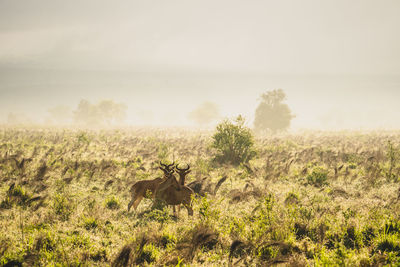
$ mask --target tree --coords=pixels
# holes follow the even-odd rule
[[[258,106],[255,112],[255,119],[254,124],[255,130],[259,132],[261,131],[270,130],[274,132],[287,129],[290,125],[290,123],[294,115],[291,114],[291,111],[287,104],[282,102],[287,98],[284,92],[282,89],[274,89],[276,90],[269,91],[261,95],[261,102]]]
[[[126,115],[126,105],[125,105],[121,103],[115,103],[114,101],[110,100],[102,100],[98,105],[98,110],[99,114],[103,119],[106,123],[108,125],[110,125],[114,123],[120,123],[125,119]]]
[[[100,124],[100,119],[95,105],[93,105],[88,101],[84,99],[82,99],[78,105],[77,109],[74,112],[74,117],[75,123],[92,127]]]
[[[188,117],[193,121],[198,124],[202,126],[206,125],[219,118],[220,117],[218,107],[215,103],[211,102],[204,102],[204,103],[197,107],[196,109],[189,113]]]
[[[251,130],[244,125],[245,121],[242,116],[238,116],[233,123],[229,120],[225,120],[216,127],[216,133],[212,136],[213,142],[211,146],[217,150],[216,160],[220,162],[228,162],[237,165],[244,162],[245,163],[252,159],[256,154],[254,147],[254,139]]]
[[[90,127],[109,126],[113,124],[122,122],[126,115],[126,105],[120,103],[116,103],[111,100],[104,100],[97,104],[92,104],[86,100],[81,100],[77,108],[74,112],[74,119],[77,124],[89,126]]]

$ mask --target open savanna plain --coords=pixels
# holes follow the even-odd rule
[[[62,129],[14,128],[2,127],[0,131],[0,265],[13,266],[132,266],[140,265],[169,266],[369,266],[400,266],[400,132],[312,132],[254,137],[256,156],[246,163],[235,165],[220,163],[211,145],[213,132],[200,132],[177,129],[146,129],[90,131]],[[136,210],[126,211],[131,198],[130,189],[135,182],[162,176],[159,161],[166,163],[179,163],[182,168],[189,164],[192,172],[187,175],[185,184],[197,192],[193,200],[193,217],[183,207],[175,217],[170,206],[153,205],[152,199],[143,199]]]

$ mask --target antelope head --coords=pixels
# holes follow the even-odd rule
[[[175,171],[174,168],[175,163],[174,162],[171,164],[163,164],[160,160],[160,167],[159,167],[164,173],[164,183],[163,181],[161,185],[160,183],[160,190],[162,190],[164,189],[166,185],[171,186],[173,186],[175,189],[180,190],[180,186],[174,174]]]
[[[171,164],[163,164],[161,160],[160,162],[160,167],[159,167],[164,173],[165,177],[167,177],[171,175],[174,171],[174,167],[175,163],[174,162]]]
[[[189,164],[188,163],[186,168],[182,168],[181,170],[178,165],[180,164],[177,164],[176,167],[177,173],[179,174],[180,178],[179,180],[181,185],[184,185],[185,181],[185,178],[187,174],[191,172]]]

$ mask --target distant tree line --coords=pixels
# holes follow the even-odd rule
[[[127,106],[122,103],[117,103],[112,100],[103,100],[93,105],[89,100],[82,99],[74,111],[68,106],[59,105],[48,110],[49,117],[46,119],[46,123],[58,125],[68,125],[73,124],[86,127],[100,127],[121,125],[126,118],[126,114]],[[283,131],[289,128],[291,121],[294,117],[288,105],[284,102],[286,99],[286,93],[281,89],[275,89],[262,94],[258,105],[255,110],[254,127],[254,131],[260,133],[276,132]],[[188,119],[200,126],[207,126],[211,123],[220,119],[221,117],[218,106],[212,102],[204,102],[188,113]],[[7,118],[8,124],[33,124],[33,121],[26,115],[22,113],[9,113]]]
[[[73,113],[74,122],[79,125],[96,126],[109,126],[119,124],[123,122],[126,117],[126,105],[121,103],[116,103],[111,100],[104,100],[96,104],[92,104],[86,100],[81,100],[77,108]]]
[[[206,126],[210,124],[212,122],[220,118],[219,110],[217,105],[215,103],[211,102],[204,102],[204,103],[200,105],[195,109],[188,114],[188,118],[192,121],[201,126]]]
[[[60,105],[55,107],[48,110],[50,117],[48,120],[51,124],[55,124],[62,125],[73,123],[80,126],[97,127],[109,126],[122,124],[126,117],[126,105],[122,103],[117,103],[112,100],[103,100],[97,103],[98,104],[93,104],[87,100],[83,99],[79,103],[76,109],[72,110],[67,106]]]
[[[276,132],[283,131],[289,128],[291,121],[294,117],[288,105],[284,102],[286,99],[286,93],[281,89],[276,89],[274,90],[268,91],[261,95],[260,100],[261,100],[255,111],[254,130],[259,133],[266,132]],[[221,118],[218,107],[214,102],[204,102],[188,114],[188,118],[200,126],[206,126],[216,120]]]

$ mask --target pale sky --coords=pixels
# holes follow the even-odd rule
[[[97,0],[56,1],[0,0],[0,121],[4,121],[10,111],[25,113],[34,118],[45,118],[47,109],[61,104],[76,108],[79,100],[84,98],[94,102],[104,99],[111,99],[128,105],[128,123],[158,125],[190,125],[187,114],[205,101],[215,102],[220,108],[222,116],[246,115],[251,123],[260,93],[280,87],[287,93],[288,104],[296,115],[292,128],[400,128],[400,48],[400,0],[365,1],[320,0],[294,1],[178,0],[109,1]]]

